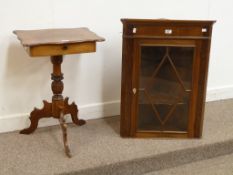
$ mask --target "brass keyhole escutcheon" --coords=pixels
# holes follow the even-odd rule
[[[137,28],[134,27],[132,30],[132,33],[136,34],[135,33],[137,32]]]
[[[133,88],[133,94],[136,94],[137,91],[136,88]]]

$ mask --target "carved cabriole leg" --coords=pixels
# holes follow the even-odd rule
[[[43,103],[44,105],[42,109],[38,109],[36,108],[30,113],[30,117],[29,118],[31,122],[30,127],[20,131],[20,134],[30,134],[36,130],[37,128],[39,119],[44,118],[48,118],[52,116],[52,104],[47,102],[48,101],[43,101]]]
[[[70,158],[72,157],[68,144],[67,133],[67,124],[65,123],[64,112],[63,114],[63,109],[61,109],[60,116],[59,120],[63,135],[63,142],[65,150],[66,155]]]
[[[68,102],[69,98],[67,96],[64,101],[64,114],[70,114],[72,119],[73,123],[80,126],[85,124],[86,123],[85,120],[79,119],[78,118],[78,109],[77,105],[73,102],[72,104],[68,104]]]

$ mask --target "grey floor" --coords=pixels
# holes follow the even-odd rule
[[[175,169],[174,172],[184,171],[174,168],[194,164],[199,167],[199,162],[218,159],[220,161],[220,157],[227,156],[227,160],[232,162],[233,144],[233,100],[226,100],[207,103],[206,107],[203,139],[124,139],[119,136],[119,117],[112,117],[95,120],[89,120],[85,126],[77,127],[72,124],[68,125],[69,139],[73,156],[70,160],[64,154],[60,128],[58,126],[42,128],[38,129],[33,135],[20,135],[16,132],[0,134],[0,174],[8,175],[15,174],[33,175],[52,174],[102,174],[118,174],[137,175],[162,171],[166,172]],[[228,169],[228,167],[221,166]]]
[[[200,161],[187,164],[181,165],[177,167],[172,168],[164,169],[160,171],[147,173],[144,175],[232,175],[233,173],[233,154],[231,154],[229,155],[221,156],[210,159]]]

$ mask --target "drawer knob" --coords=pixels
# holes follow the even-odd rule
[[[67,50],[68,48],[67,44],[66,46],[65,44],[63,47],[62,45],[62,50]]]
[[[165,34],[170,34],[168,35],[172,34],[172,29],[165,29],[164,33],[165,31]]]

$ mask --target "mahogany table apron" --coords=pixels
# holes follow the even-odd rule
[[[63,134],[63,139],[65,150],[66,156],[71,157],[70,150],[67,143],[67,132],[66,130],[67,126],[65,122],[64,115],[70,114],[72,119],[73,123],[80,126],[85,124],[85,120],[78,119],[78,107],[74,102],[71,104],[68,103],[68,97],[64,98],[62,94],[64,86],[63,81],[63,74],[61,70],[61,66],[63,59],[63,55],[72,54],[94,52],[96,51],[96,42],[100,41],[104,41],[104,38],[98,36],[87,28],[73,28],[71,29],[54,29],[32,30],[18,30],[14,31],[21,43],[25,48],[29,55],[33,57],[40,56],[50,56],[53,67],[53,71],[51,75],[52,82],[51,87],[53,94],[52,98],[52,102],[43,101],[44,105],[42,109],[35,108],[30,114],[30,119],[31,123],[29,127],[20,131],[21,134],[30,134],[36,130],[38,123],[41,118],[47,118],[51,117],[59,119],[60,124]]]

